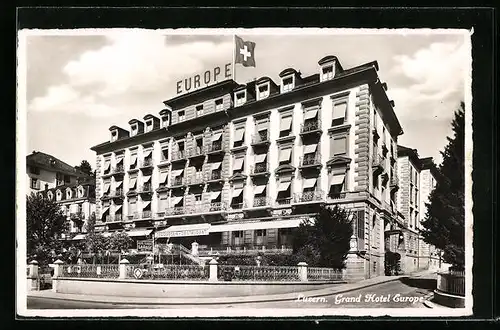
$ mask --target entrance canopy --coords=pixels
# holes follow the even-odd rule
[[[129,237],[136,237],[145,236],[149,235],[152,231],[151,229],[148,229],[144,230],[134,230],[127,232],[127,233]]]
[[[181,225],[172,226],[160,231],[156,232],[155,236],[156,238],[177,237],[201,236],[209,235],[209,230],[211,227],[211,225],[207,223],[203,223],[203,224]]]

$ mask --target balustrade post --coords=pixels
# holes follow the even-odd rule
[[[299,262],[298,265],[299,280],[302,281],[308,281],[307,274],[307,268],[308,264],[304,262]]]
[[[209,263],[209,281],[218,281],[218,262],[214,259],[212,259]]]
[[[125,279],[127,276],[127,268],[130,263],[127,259],[126,260],[125,258],[121,260],[119,266],[119,279]]]
[[[54,262],[54,274],[52,278],[52,292],[58,292],[58,278],[61,277],[62,277],[63,273],[64,262],[59,259]]]
[[[199,249],[199,244],[197,242],[193,242],[192,244],[191,253],[194,256],[198,256],[199,252],[198,247]]]
[[[30,262],[28,267],[29,273],[27,277],[27,286],[28,291],[37,291],[41,288],[39,288],[38,275],[38,261],[34,260]]]

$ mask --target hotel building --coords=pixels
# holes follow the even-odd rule
[[[402,146],[398,146],[398,173],[400,180],[400,188],[398,192],[398,209],[403,215],[405,220],[404,239],[405,244],[402,256],[402,269],[406,272],[412,272],[420,269],[439,268],[439,252],[435,248],[424,242],[419,232],[423,228],[421,223],[425,217],[430,194],[435,187],[437,175],[437,169],[431,157],[425,158],[419,158],[417,150]]]
[[[169,240],[190,247],[193,242],[198,243],[200,256],[211,249],[229,251],[236,250],[287,251],[291,246],[290,230],[315,213],[320,205],[341,205],[354,213],[354,229],[346,271],[363,278],[384,275],[384,254],[387,249],[401,249],[400,231],[404,223],[403,215],[397,211],[398,169],[397,139],[403,132],[394,110],[394,104],[386,95],[387,85],[378,79],[378,62],[372,62],[345,70],[335,56],[326,56],[319,61],[317,73],[305,76],[291,67],[280,72],[278,83],[266,76],[241,86],[231,79],[164,101],[165,109],[156,116],[148,113],[142,120],[132,118],[127,129],[115,126],[110,127],[110,140],[93,147],[97,155],[97,227],[107,231],[124,230],[137,239],[154,236],[159,243]]]
[[[68,231],[62,234],[62,238],[66,239],[70,238],[79,239],[83,239],[84,235],[77,234],[85,232],[85,224],[91,215],[95,213],[95,180],[84,173],[53,156],[40,152],[34,152],[26,157],[27,165],[27,172],[29,184],[28,194],[33,193],[53,201],[60,205],[63,212],[66,215],[68,224]]]

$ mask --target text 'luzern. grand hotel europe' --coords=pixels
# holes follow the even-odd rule
[[[110,127],[110,140],[92,148],[97,154],[97,226],[107,231],[120,230],[138,231],[136,236],[156,234],[158,240],[167,239],[190,247],[195,240],[201,249],[224,248],[272,249],[286,251],[291,247],[290,229],[299,226],[302,220],[314,214],[319,205],[339,204],[355,212],[354,231],[346,270],[367,277],[384,275],[384,252],[394,243],[397,247],[401,242],[401,229],[406,227],[403,215],[397,211],[397,193],[399,186],[397,165],[398,153],[397,139],[403,132],[394,110],[394,104],[386,95],[387,86],[379,80],[377,61],[344,70],[335,56],[326,56],[318,62],[318,72],[304,77],[293,68],[282,70],[279,83],[265,76],[242,86],[230,79],[165,101],[166,108],[157,116],[148,114],[142,120],[132,119],[127,129],[114,126]]]

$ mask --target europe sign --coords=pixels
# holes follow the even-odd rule
[[[221,78],[228,79],[232,77],[231,68],[231,63],[226,63],[223,68],[218,66],[210,70],[206,70],[203,74],[196,74],[195,76],[187,78],[177,81],[176,85],[177,89],[177,95],[185,93],[201,88],[220,82]]]

